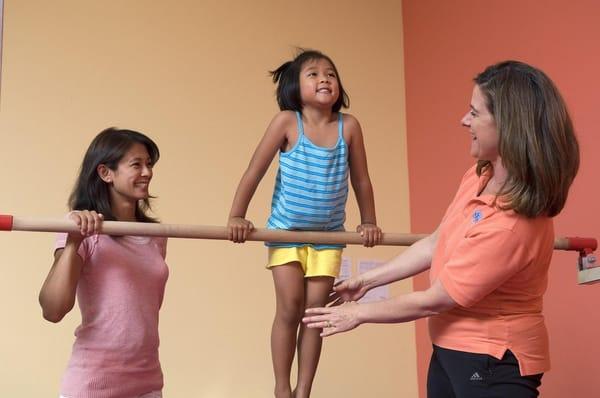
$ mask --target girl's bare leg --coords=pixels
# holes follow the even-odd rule
[[[301,324],[298,339],[298,379],[296,388],[294,391],[294,398],[309,398],[312,386],[319,360],[322,346],[321,329],[307,329],[304,324]],[[315,277],[307,278],[305,290],[305,308],[318,307],[326,306],[335,278],[326,276]]]
[[[276,311],[271,334],[271,344],[272,358],[275,380],[275,388],[274,392],[276,398],[292,398],[290,379],[291,368],[296,347],[298,328],[304,312],[304,275],[299,263],[293,262],[283,265],[276,266],[271,268],[274,281],[276,296]]]

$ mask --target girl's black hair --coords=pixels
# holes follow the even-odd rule
[[[293,60],[286,62],[273,71],[270,71],[274,83],[278,84],[276,91],[277,100],[280,110],[289,110],[301,112],[303,107],[301,102],[299,76],[302,66],[308,61],[324,59],[328,61],[332,66],[337,77],[340,91],[340,95],[332,108],[332,112],[339,112],[342,107],[349,108],[349,98],[343,87],[340,76],[334,63],[328,56],[319,51],[313,50],[300,49],[299,52]]]
[[[84,157],[75,185],[68,202],[71,210],[94,210],[99,213],[103,214],[105,220],[112,221],[116,220],[111,208],[109,189],[108,185],[100,177],[97,171],[97,167],[102,164],[112,170],[116,170],[120,161],[135,143],[143,144],[147,150],[153,166],[158,160],[160,155],[157,145],[147,136],[139,132],[112,127],[104,130],[97,135],[90,145]],[[151,209],[149,199],[147,198],[138,202],[135,213],[136,220],[140,222],[157,222],[157,220],[145,214]]]

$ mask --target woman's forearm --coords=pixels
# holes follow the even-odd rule
[[[448,295],[441,282],[437,281],[427,290],[423,291],[418,291],[395,297],[383,301],[360,304],[357,309],[357,319],[360,324],[365,323],[398,323],[407,322],[441,313],[447,311],[456,306],[456,302]]]
[[[362,275],[366,285],[369,289],[407,278],[418,274],[430,268],[437,241],[437,230],[430,235],[420,240],[402,252],[402,253],[386,263]]]
[[[77,252],[77,245],[68,243],[65,248],[56,254],[54,263],[40,291],[39,298],[39,302],[42,309],[44,318],[51,322],[58,322],[74,307],[77,285],[80,277],[82,266],[82,261]]]

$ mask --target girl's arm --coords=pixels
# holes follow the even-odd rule
[[[39,293],[39,302],[42,308],[44,318],[51,322],[58,322],[74,307],[77,286],[83,265],[83,261],[77,252],[85,236],[99,232],[102,221],[102,216],[94,211],[79,211],[69,213],[69,218],[75,221],[80,229],[80,234],[69,234],[64,248],[56,250],[54,263]]]
[[[357,228],[357,232],[361,233],[365,240],[365,246],[371,247],[379,243],[381,239],[381,231],[377,224],[373,189],[369,175],[365,150],[361,127],[357,120],[352,115],[347,115],[344,121],[345,129],[349,135],[348,145],[349,147],[349,162],[351,183],[358,203],[361,219],[361,224]]]
[[[284,111],[277,114],[270,123],[263,137],[257,147],[246,170],[239,183],[235,194],[229,215],[228,226],[228,239],[237,242],[244,242],[248,234],[253,228],[252,223],[245,219],[246,214],[250,201],[254,194],[259,183],[268,169],[271,162],[278,150],[285,144],[289,127],[292,114],[288,111]]]

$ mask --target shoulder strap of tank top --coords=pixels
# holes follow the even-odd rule
[[[343,114],[340,112],[338,112],[338,132],[339,138],[343,139]]]
[[[304,135],[303,125],[301,113],[297,111],[296,112],[297,124],[297,128],[299,137]]]

